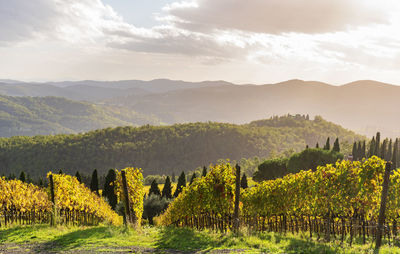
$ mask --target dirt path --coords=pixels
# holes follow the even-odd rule
[[[61,253],[68,254],[73,253],[82,254],[97,253],[101,254],[103,253],[107,254],[114,253],[139,253],[146,254],[150,253],[159,254],[187,254],[191,253],[202,254],[206,253],[213,254],[219,254],[236,252],[239,253],[243,252],[243,250],[231,250],[227,249],[225,250],[203,251],[193,252],[189,252],[174,250],[163,250],[133,246],[123,247],[102,247],[86,250],[77,250],[77,249],[65,251],[52,251],[58,246],[53,243],[45,242],[47,243],[23,244],[0,244],[0,254],[4,254],[8,253],[13,254],[39,253],[48,254]]]

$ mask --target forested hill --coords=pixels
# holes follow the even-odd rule
[[[68,133],[77,133],[102,128],[129,125],[158,124],[158,120],[135,112],[132,110],[128,110],[110,106],[96,105],[91,103],[74,101],[59,97],[13,97],[0,95],[0,136],[5,137],[20,135],[28,135]]]
[[[119,127],[97,130],[82,134],[59,135],[26,137],[22,136],[7,138],[0,138],[0,174],[18,174],[23,170],[33,177],[41,176],[50,170],[55,171],[62,170],[68,173],[73,173],[77,170],[88,173],[96,168],[102,173],[111,168],[123,168],[127,166],[134,166],[143,168],[145,175],[152,174],[177,174],[182,170],[191,170],[199,166],[215,163],[219,159],[232,159],[236,160],[256,156],[266,157],[272,154],[276,154],[292,148],[296,151],[304,149],[306,145],[314,146],[318,142],[323,145],[328,137],[334,138],[339,137],[343,145],[347,142],[352,145],[353,140],[365,138],[332,123],[326,121],[319,117],[314,120],[307,120],[302,116],[286,116],[279,118],[274,118],[243,125],[238,125],[222,123],[201,123],[179,124],[168,126]],[[274,126],[277,121],[281,122],[278,127]]]

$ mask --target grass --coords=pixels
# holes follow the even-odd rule
[[[244,233],[237,237],[231,234],[221,234],[208,231],[200,231],[184,228],[162,227],[144,227],[139,232],[132,229],[102,225],[94,227],[51,227],[47,225],[39,225],[37,226],[19,226],[0,229],[0,245],[6,246],[8,251],[19,248],[26,249],[32,248],[35,253],[48,250],[57,251],[68,251],[89,250],[105,252],[111,252],[116,251],[120,252],[138,250],[154,249],[159,252],[174,250],[188,252],[200,251],[205,252],[217,251],[222,249],[237,250],[241,253],[326,253],[374,253],[372,244],[362,245],[358,239],[351,248],[347,243],[342,247],[338,241],[328,244],[314,240],[310,241],[305,235],[283,235],[271,233],[248,234]],[[400,248],[386,245],[378,253],[400,253]]]

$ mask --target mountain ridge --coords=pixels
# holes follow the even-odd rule
[[[177,81],[166,79],[157,79],[149,81],[132,80],[124,81],[71,81],[66,85],[62,83],[61,87],[47,83],[0,84],[0,94],[15,96],[59,96],[78,101],[88,101],[92,103],[115,107],[125,111],[133,111],[146,116],[153,116],[166,124],[213,121],[236,123],[245,123],[253,120],[267,118],[274,115],[297,114],[321,115],[330,121],[338,123],[345,127],[369,136],[380,130],[387,136],[395,137],[400,135],[398,128],[400,124],[400,118],[392,117],[397,114],[396,109],[400,107],[400,86],[371,80],[359,80],[337,86],[322,82],[293,79],[273,84],[255,85],[238,85],[224,81],[211,81],[195,82]]]

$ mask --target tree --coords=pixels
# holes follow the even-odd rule
[[[392,160],[391,160],[393,167],[391,168],[396,169],[398,165],[399,156],[398,158],[399,154],[399,140],[397,137],[394,143],[394,147],[393,149]]]
[[[399,146],[395,145],[393,153],[392,160],[392,169],[397,169],[397,162],[398,158],[397,157],[398,151],[398,147]],[[398,142],[396,140],[395,144]]]
[[[28,183],[32,183],[32,178],[31,178],[29,173],[28,172],[26,182]]]
[[[63,171],[60,169],[58,173],[59,174],[63,174]]]
[[[253,174],[253,179],[256,181],[272,180],[283,176],[287,174],[288,173],[287,164],[288,158],[277,158],[273,159],[270,159],[265,161],[258,166],[258,170]]]
[[[75,175],[75,176],[80,183],[82,183],[82,179],[80,174],[78,170]]]
[[[373,157],[371,156],[375,155],[375,150],[376,146],[375,137],[373,137],[370,143],[370,146],[368,155],[370,155],[367,157]]]
[[[205,177],[207,174],[207,167],[203,166],[202,177]]]
[[[150,224],[153,225],[153,218],[158,215],[162,213],[168,206],[170,201],[169,201],[165,198],[161,198],[160,196],[152,194],[145,198],[143,204],[143,218],[148,219]]]
[[[241,179],[241,188],[245,189],[248,188],[248,184],[246,174],[243,174],[242,178]]]
[[[383,159],[384,159],[388,158],[386,157],[388,141],[389,140],[385,139],[384,140],[380,149],[379,157]]]
[[[196,174],[196,173],[195,171],[192,175],[192,177],[191,177],[189,185],[191,185],[196,177],[197,177]]]
[[[316,144],[316,148],[319,149],[319,143],[317,142]]]
[[[362,160],[360,159],[364,158],[362,150],[362,146],[360,141],[359,140],[357,148],[358,160]]]
[[[324,147],[324,150],[330,150],[330,138],[328,137],[326,141],[326,143]]]
[[[44,183],[42,178],[40,178],[39,185],[39,187],[44,187]]]
[[[25,182],[26,182],[26,175],[24,171],[21,171],[19,178],[20,181]]]
[[[332,151],[336,152],[340,152],[340,147],[339,140],[337,137],[334,143]]]
[[[161,193],[157,183],[156,180],[152,180],[154,181],[151,184],[151,186],[149,192],[149,196],[153,194],[154,195],[161,196]]]
[[[95,169],[92,174],[91,182],[90,185],[90,189],[91,191],[97,193],[95,194],[99,195],[99,187],[98,176],[97,169]]]
[[[180,176],[179,176],[177,185],[176,189],[174,193],[174,197],[177,197],[182,190],[183,187],[186,187],[186,177],[184,172],[183,170]]]
[[[343,158],[343,154],[335,152],[330,150],[312,149],[308,149],[299,153],[293,154],[289,159],[287,163],[287,168],[290,173],[296,173],[302,170],[310,170],[308,169],[316,170],[317,167],[320,166],[333,163]]]
[[[362,151],[361,156],[362,158],[366,158],[367,153],[366,152],[366,141],[364,140],[362,144],[362,146],[361,153]]]
[[[116,174],[114,169],[110,169],[107,174],[105,180],[103,192],[103,196],[107,198],[109,204],[114,211],[118,201],[117,199],[117,195],[115,194],[114,187],[113,183],[116,181]]]
[[[355,160],[355,161],[359,159],[358,157],[357,142],[354,142],[353,145],[352,152],[353,160]]]
[[[170,178],[171,177],[167,176],[162,192],[162,197],[164,198],[171,199],[172,197],[172,188]]]
[[[393,147],[392,139],[390,139],[387,153],[386,158],[386,159],[384,160],[389,161],[392,159],[392,155]]]
[[[375,147],[375,151],[374,155],[380,156],[380,132],[377,132],[376,137]]]

